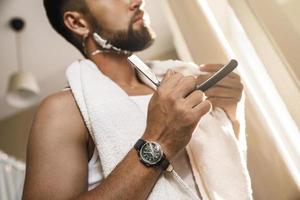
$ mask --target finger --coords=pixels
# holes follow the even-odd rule
[[[199,104],[206,99],[206,97],[203,92],[199,91],[201,90],[197,90],[193,92],[190,95],[185,98],[185,103],[189,108],[193,108]]]
[[[184,98],[188,95],[193,91],[196,89],[196,84],[197,86],[196,80],[197,79],[192,76],[186,76],[188,77],[183,77],[181,80],[174,89],[173,92],[177,94],[179,96],[183,98]]]
[[[170,88],[170,89],[175,87],[180,81],[180,80],[185,77],[181,74],[173,71],[169,72],[172,73],[169,76],[161,85],[162,86],[165,88]]]
[[[223,79],[214,85],[213,87],[217,87],[230,88],[239,90],[243,90],[244,86],[243,85],[240,81],[232,79],[226,78]]]
[[[241,88],[242,90],[243,86],[243,85],[239,79],[234,78],[230,78],[226,76],[222,80],[218,81],[215,85],[224,86],[224,87]],[[203,83],[212,76],[210,75],[201,75],[197,77],[197,85],[199,85]]]
[[[239,90],[232,88],[213,87],[211,88],[205,92],[205,93],[208,98],[215,97],[231,98],[235,98],[237,99],[241,98],[242,92]]]
[[[204,64],[199,66],[200,71],[206,72],[210,72],[212,73],[217,71],[223,67],[225,65],[221,64]]]
[[[201,75],[197,76],[197,84],[201,84],[202,83],[214,75],[216,73],[208,73],[210,74]],[[220,82],[224,80],[233,81],[240,82],[239,77],[238,75],[234,74],[228,74],[228,75],[224,77],[224,78],[219,81]]]
[[[208,74],[204,75],[200,75],[196,77],[197,85],[198,85],[204,82],[212,76],[214,74]]]
[[[199,69],[201,70],[199,71],[211,73],[212,76],[215,72],[216,72],[220,70],[224,65],[220,64],[203,64],[205,65],[200,65]],[[231,72],[231,73],[227,75],[227,76],[231,78],[235,78],[240,79],[240,76],[237,74],[233,72]]]
[[[230,98],[208,98],[208,99],[212,104],[215,107],[221,107],[221,108],[225,106],[225,107],[229,105],[236,104],[240,101],[239,100]]]
[[[217,84],[213,86],[209,89],[211,89],[215,87],[221,88],[234,90],[242,92],[243,90],[243,86],[229,85],[224,85],[226,84],[219,85]]]
[[[240,80],[241,80],[240,75],[236,74],[238,73],[232,72],[227,75],[229,78]]]
[[[219,97],[213,96],[211,97],[207,97],[207,98],[209,101],[217,103],[218,102],[229,102],[238,101],[238,99],[233,97]]]
[[[192,112],[198,116],[199,117],[201,117],[207,113],[211,110],[212,106],[211,102],[208,100],[206,100],[202,102],[196,106],[192,109]]]

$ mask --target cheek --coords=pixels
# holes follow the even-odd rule
[[[129,5],[130,4],[130,0],[122,0],[125,4]]]
[[[121,30],[128,29],[128,28],[131,18],[129,15],[127,6],[124,6],[127,4],[120,4],[116,5],[116,3],[111,3],[114,1],[105,1],[101,7],[94,7],[91,11],[96,20],[99,22],[104,29],[113,30]],[[128,0],[123,0],[126,1]]]
[[[103,27],[108,29],[111,30],[117,31],[120,30],[127,30],[130,23],[130,18],[128,18],[125,16],[120,15],[116,14],[114,15],[110,15],[114,17],[108,17],[104,26]]]

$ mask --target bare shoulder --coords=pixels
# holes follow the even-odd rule
[[[74,138],[76,136],[82,139],[88,139],[88,133],[87,129],[85,125],[79,109],[76,103],[72,93],[70,90],[61,91],[53,94],[45,98],[41,103],[38,108],[34,121],[31,132],[31,134],[39,133],[38,134],[46,133],[55,134],[72,133]]]
[[[88,158],[87,145],[88,137],[87,130],[71,91],[62,91],[49,96],[44,99],[40,105],[37,112],[32,126],[27,148],[26,175],[23,195],[23,199],[72,199],[77,195],[87,190],[87,174]]]
[[[74,98],[71,91],[70,90],[66,90],[64,91],[60,91],[49,96],[44,99],[39,106],[37,114],[37,116],[41,115],[46,114],[47,117],[53,117],[53,116],[57,117],[57,115],[62,115],[62,117],[72,116],[73,114],[78,115],[80,115],[80,113]],[[58,118],[61,119],[61,117]]]

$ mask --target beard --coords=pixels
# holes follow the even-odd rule
[[[135,31],[133,27],[134,23],[132,19],[127,30],[122,30],[116,31],[106,29],[102,27],[101,26],[96,20],[97,19],[92,19],[92,26],[93,30],[115,47],[128,51],[133,52],[141,51],[149,47],[154,43],[156,35],[155,34],[151,27],[148,26],[143,23],[139,29]]]

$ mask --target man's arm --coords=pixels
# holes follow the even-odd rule
[[[94,197],[101,199],[122,199],[122,196],[132,196],[138,194],[139,199],[144,199],[148,195],[161,172],[152,168],[147,168],[140,163],[137,154],[135,150],[131,150],[126,157],[113,172],[107,180],[102,180],[101,187],[87,193],[88,167],[88,155],[87,151],[88,135],[79,111],[70,92],[61,92],[46,99],[41,105],[37,113],[31,132],[28,146],[26,178],[24,189],[23,199],[69,199],[78,198],[87,199]],[[119,184],[117,184],[113,177],[117,177]]]
[[[45,99],[40,106],[37,113],[30,133],[27,151],[27,165],[25,183],[24,188],[23,199],[69,199],[75,197],[87,189],[87,166],[88,161],[87,150],[87,131],[84,125],[79,112],[69,90],[64,92],[60,92]]]
[[[131,149],[125,157],[116,167],[106,179],[102,180],[101,184],[91,191],[87,192],[88,168],[88,155],[87,151],[88,135],[79,111],[71,93],[69,92],[62,92],[46,99],[41,105],[36,116],[31,133],[28,146],[26,177],[23,196],[24,200],[45,199],[116,199],[120,200],[125,199],[146,199],[161,174],[161,170],[153,168],[147,168],[140,162],[136,151]],[[169,161],[182,149],[187,145],[201,117],[207,113],[211,107],[210,103],[204,99],[202,92],[196,91],[187,96],[196,86],[196,80],[192,77],[184,77],[177,73],[168,72],[161,84],[160,88],[153,96],[149,104],[146,130],[143,136],[144,139],[158,142],[162,147]]]

